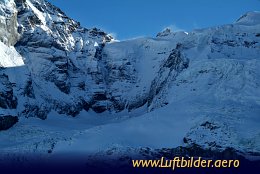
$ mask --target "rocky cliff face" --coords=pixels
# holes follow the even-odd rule
[[[97,28],[90,29],[82,28],[79,23],[66,16],[61,10],[44,0],[29,0],[25,1],[17,0],[7,4],[3,2],[2,10],[3,18],[6,22],[2,29],[9,28],[1,34],[7,44],[15,44],[15,48],[23,58],[26,67],[22,76],[24,80],[23,91],[18,94],[23,96],[20,102],[22,106],[18,110],[18,114],[28,117],[34,116],[46,119],[49,111],[54,110],[62,114],[76,116],[83,110],[91,109],[98,113],[106,111],[112,112],[129,111],[145,106],[149,111],[169,103],[164,99],[168,86],[184,69],[188,68],[190,59],[197,59],[192,55],[187,55],[190,51],[202,52],[204,57],[237,57],[236,48],[241,47],[241,54],[246,54],[250,51],[253,57],[260,52],[256,49],[259,39],[253,29],[247,30],[239,25],[247,17],[242,17],[236,24],[200,31],[196,31],[189,34],[182,32],[165,32],[159,33],[156,39],[144,38],[132,41],[108,44],[113,38]],[[8,33],[12,33],[12,37],[8,37]]]
[[[36,108],[38,112],[30,115],[39,115],[36,113],[43,112],[47,114],[52,108],[60,113],[75,116],[83,109],[87,110],[91,107],[92,99],[96,91],[92,91],[91,85],[100,88],[98,78],[102,73],[98,66],[99,58],[97,57],[98,53],[105,43],[110,41],[112,38],[102,31],[98,29],[87,29],[80,27],[79,23],[74,21],[66,16],[63,12],[46,1],[16,1],[18,12],[18,23],[19,23],[21,38],[16,45],[17,50],[25,58],[25,62],[28,67],[30,75],[29,85],[30,91],[34,91],[33,95],[36,102],[26,104],[25,116],[30,112],[31,108]],[[40,89],[36,86],[46,86]],[[47,86],[52,90],[46,90]],[[43,102],[38,103],[39,99]]]
[[[61,10],[44,0],[30,1],[23,1],[17,0],[7,7],[13,11],[13,15],[19,20],[13,22],[12,30],[19,32],[20,39],[15,45],[16,50],[23,58],[25,65],[25,72],[21,75],[26,83],[22,86],[23,91],[19,93],[20,105],[24,105],[18,109],[18,114],[27,117],[35,116],[44,119],[52,109],[60,113],[75,116],[79,114],[81,110],[87,110],[91,109],[98,113],[106,111],[113,112],[119,112],[126,109],[130,111],[151,103],[155,94],[159,92],[162,87],[162,83],[157,87],[155,83],[156,79],[149,79],[145,85],[143,84],[139,87],[140,77],[138,63],[142,55],[135,54],[140,47],[145,52],[149,51],[149,39],[144,39],[141,42],[133,43],[132,55],[123,55],[127,57],[117,57],[121,55],[111,55],[121,59],[113,61],[114,57],[111,57],[110,46],[106,44],[112,40],[113,38],[97,28],[89,29],[83,28],[76,22],[65,15]],[[186,63],[176,54],[173,61],[168,67],[172,73],[172,70],[180,72],[180,69],[177,70],[169,66],[178,66]],[[125,91],[134,89],[137,88],[141,93],[133,91],[131,96],[125,96]],[[161,61],[162,60],[172,56],[167,54],[160,57]],[[117,54],[122,50],[117,48]],[[154,58],[154,62],[158,61]],[[161,74],[165,70],[161,70]],[[10,42],[13,39],[9,38]],[[158,52],[161,50],[157,48]]]
[[[17,41],[19,39],[19,35],[17,31],[18,28],[17,23],[17,12],[14,1],[13,0],[7,1],[1,0],[3,1],[0,1],[0,41],[8,45],[14,45]]]

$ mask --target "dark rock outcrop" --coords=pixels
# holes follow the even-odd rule
[[[18,103],[17,104],[17,99],[13,94],[13,89],[12,84],[9,80],[8,76],[5,74],[0,74],[0,108],[9,109],[14,109],[16,108]]]
[[[6,116],[0,116],[0,131],[9,129],[10,128],[18,122],[18,117],[16,116],[12,116],[8,115]]]

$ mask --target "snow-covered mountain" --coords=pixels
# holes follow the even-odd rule
[[[158,34],[156,38],[142,38],[118,42],[113,42],[113,38],[102,30],[96,28],[88,29],[81,27],[79,23],[66,16],[62,11],[45,0],[14,0],[6,1],[0,0],[0,115],[0,130],[8,128],[19,120],[17,124],[9,130],[0,132],[0,146],[2,154],[35,152],[43,154],[48,153],[58,154],[62,152],[75,151],[92,154],[116,148],[115,153],[127,153],[128,148],[148,147],[153,149],[168,148],[197,145],[205,149],[210,148],[220,150],[230,147],[237,150],[245,155],[260,156],[260,44],[260,12],[250,12],[244,15],[232,24],[192,31],[191,33],[164,31]]]

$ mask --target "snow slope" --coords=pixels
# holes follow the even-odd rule
[[[9,47],[4,44],[1,41],[0,44],[0,50],[1,54],[0,63],[0,67],[10,68],[11,67],[24,66],[24,63],[22,57],[17,52],[14,47]]]

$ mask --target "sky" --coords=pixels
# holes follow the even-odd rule
[[[122,40],[143,36],[154,37],[159,32],[168,27],[172,28],[175,31],[180,30],[191,31],[194,29],[203,28],[225,24],[233,23],[236,20],[243,14],[249,11],[260,11],[260,0],[97,0],[99,1],[91,0],[47,0],[58,7],[66,13],[71,18],[81,23],[82,26],[88,28],[96,27],[104,30],[105,32],[113,34],[117,39]]]

